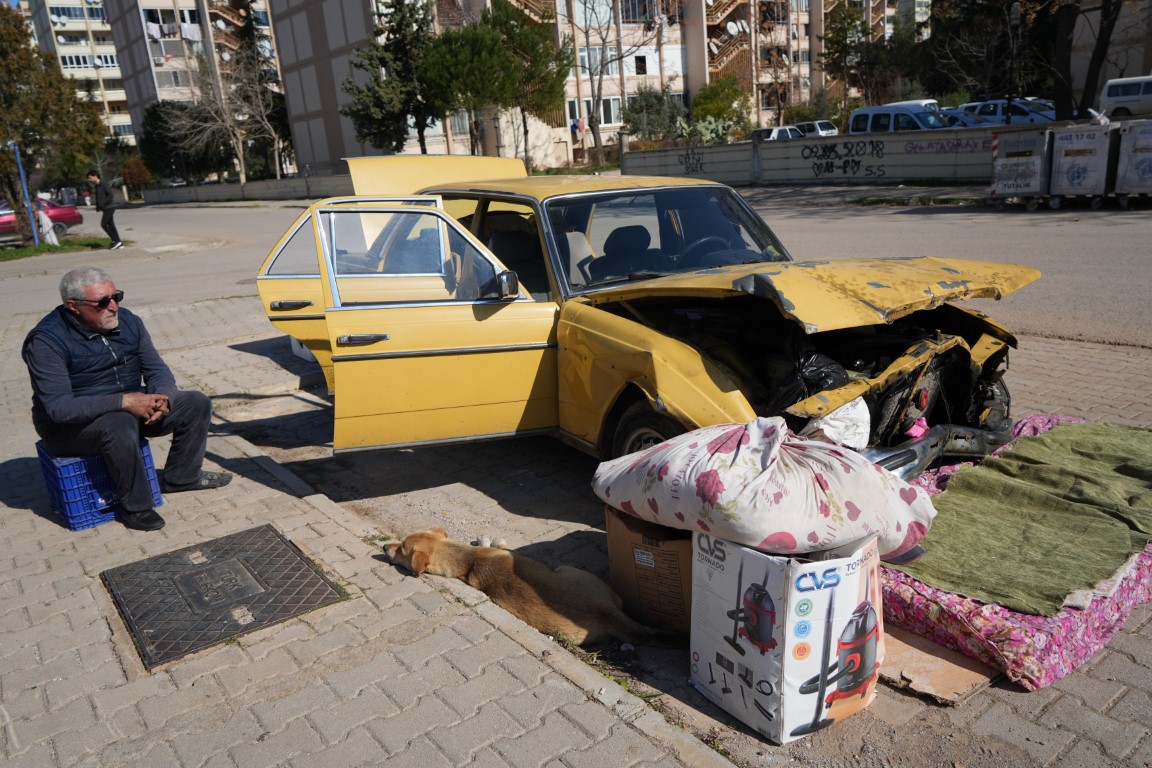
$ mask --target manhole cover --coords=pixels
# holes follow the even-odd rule
[[[341,599],[343,594],[295,546],[269,524],[108,570],[101,575],[126,623],[147,669]]]

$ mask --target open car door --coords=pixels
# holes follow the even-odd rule
[[[474,237],[440,209],[426,205],[314,207],[322,300],[336,394],[333,446],[335,451],[412,445],[548,431],[557,427],[557,372],[555,330],[558,307],[554,302],[535,302],[524,290],[508,291],[507,272]]]

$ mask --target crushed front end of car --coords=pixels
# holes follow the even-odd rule
[[[928,258],[797,262],[706,270],[631,286],[629,292],[594,297],[596,308],[635,320],[654,333],[695,349],[719,391],[739,390],[757,416],[784,416],[795,433],[816,433],[856,449],[900,476],[913,477],[941,456],[980,456],[1011,439],[1010,397],[1003,378],[1015,337],[995,321],[950,302],[970,298],[999,298],[1039,278],[1039,271],[1026,266]],[[671,400],[661,394],[661,407],[688,427],[701,426],[692,402]]]

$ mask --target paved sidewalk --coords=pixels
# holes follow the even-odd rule
[[[402,766],[705,766],[731,763],[630,694],[459,582],[411,578],[379,558],[374,524],[319,494],[245,440],[219,429],[209,440],[209,464],[237,475],[226,489],[170,496],[161,510],[169,525],[159,533],[132,532],[114,523],[74,533],[55,522],[43,487],[28,413],[30,390],[18,354],[24,333],[41,313],[12,315],[0,334],[0,346],[15,363],[0,372],[0,405],[6,427],[0,438],[0,764],[7,766]],[[350,599],[146,672],[98,574],[106,569],[267,523],[272,523],[349,591]],[[994,745],[1009,744],[1035,764],[1090,768],[1152,765],[1152,605],[1138,609],[1110,647],[1080,671],[1042,692],[1025,693],[1009,687],[995,687],[940,715],[942,740],[960,731]],[[194,314],[178,301],[140,311],[179,381],[222,400],[293,397],[319,373],[291,354],[286,339],[271,329],[249,295],[197,303]],[[1152,350],[1029,338],[1012,355],[1011,380],[1019,414],[1044,411],[1152,427]],[[893,739],[932,706],[887,688],[862,716],[876,723],[878,738]],[[91,260],[85,253],[39,274],[32,262],[0,267],[0,281],[29,275],[49,286],[63,270]],[[816,743],[813,737],[788,750],[767,745],[749,761],[782,766]],[[801,760],[810,765],[880,766],[863,743],[841,760]],[[992,752],[957,756],[949,764],[984,765]],[[111,270],[134,253],[126,248],[103,260]],[[162,466],[169,442],[156,439],[152,450]]]

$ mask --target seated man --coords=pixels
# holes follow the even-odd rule
[[[163,493],[222,487],[232,480],[230,474],[201,470],[211,418],[211,401],[204,393],[177,390],[173,374],[159,356],[141,319],[120,305],[124,295],[104,271],[94,268],[79,268],[65,274],[59,285],[62,304],[40,321],[24,340],[22,355],[30,374],[33,391],[32,421],[47,450],[57,457],[102,455],[121,498],[117,519],[129,528],[147,531],[162,529],[166,521],[153,509],[153,498],[139,446],[141,438],[169,434],[173,436],[161,483]]]

